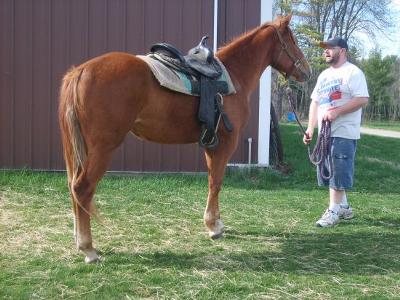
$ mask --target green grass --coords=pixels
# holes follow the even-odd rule
[[[282,126],[287,164],[292,170],[287,176],[273,170],[242,172],[229,171],[220,198],[222,218],[226,226],[225,238],[215,241],[209,240],[202,219],[207,193],[207,178],[203,175],[190,176],[178,175],[150,175],[126,177],[107,176],[101,183],[95,196],[97,205],[103,217],[103,224],[93,223],[94,240],[104,259],[100,264],[85,265],[81,254],[75,250],[72,238],[72,217],[65,175],[24,171],[0,171],[0,299],[136,299],[140,298],[153,299],[342,299],[357,298],[380,299],[397,298],[400,293],[400,183],[400,139],[365,136],[358,143],[355,189],[348,195],[357,217],[330,229],[318,229],[313,224],[327,206],[327,191],[316,187],[315,172],[308,162],[300,134],[294,125]]]
[[[387,130],[400,131],[400,121],[364,121],[362,125],[362,126],[377,129],[382,129]]]

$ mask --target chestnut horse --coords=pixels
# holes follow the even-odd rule
[[[77,247],[84,252],[86,262],[90,263],[99,260],[99,256],[93,247],[90,223],[91,216],[94,214],[92,200],[97,184],[106,171],[113,152],[123,141],[129,131],[141,139],[158,143],[173,144],[197,143],[200,132],[200,126],[197,120],[199,101],[197,97],[177,93],[161,87],[144,61],[131,54],[114,52],[97,57],[69,70],[63,79],[60,96],[59,118],[68,178],[68,183],[72,198],[74,221],[74,234]],[[218,195],[220,191],[227,163],[237,147],[239,134],[246,124],[250,115],[250,95],[258,85],[260,76],[269,65],[298,81],[308,80],[311,71],[289,27],[291,16],[277,18],[274,22],[266,23],[239,37],[220,49],[216,54],[229,72],[237,93],[224,98],[224,108],[233,126],[233,131],[229,133],[223,125],[218,129],[219,145],[214,149],[205,149],[209,187],[207,203],[204,215],[204,222],[209,231],[209,236],[214,239],[222,236],[224,226],[220,218]]]

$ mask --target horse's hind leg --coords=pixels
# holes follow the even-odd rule
[[[92,202],[93,197],[97,184],[104,174],[108,166],[111,156],[111,152],[106,152],[101,150],[99,151],[89,151],[86,160],[85,160],[83,169],[76,179],[72,180],[71,187],[74,199],[74,224],[77,247],[85,253],[85,262],[90,263],[98,261],[99,257],[92,244],[92,240],[90,220],[91,216],[96,212],[93,211],[94,205]]]

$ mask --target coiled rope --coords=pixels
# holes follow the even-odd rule
[[[327,120],[323,120],[321,126],[320,132],[319,132],[315,147],[312,152],[310,146],[311,145],[307,145],[308,149],[308,154],[310,162],[314,165],[319,167],[319,171],[320,175],[323,179],[328,180],[332,177],[333,161],[331,155],[331,122]],[[291,89],[289,86],[286,90],[286,92],[292,111],[299,126],[303,134],[307,136],[307,134],[298,117],[295,107]],[[327,173],[324,173],[324,165],[326,165],[326,169]]]

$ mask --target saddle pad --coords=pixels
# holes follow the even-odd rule
[[[137,57],[141,59],[147,63],[160,85],[174,91],[190,95],[196,96],[200,96],[200,93],[195,93],[194,89],[193,84],[198,81],[195,77],[191,77],[183,73],[173,69],[169,68],[162,63],[158,60],[152,57],[151,55],[156,55],[158,54],[144,55],[137,55]],[[216,58],[222,69],[224,73],[216,80],[226,82],[228,86],[228,92],[223,95],[228,95],[236,93],[236,91],[229,75],[229,74],[223,64]]]

